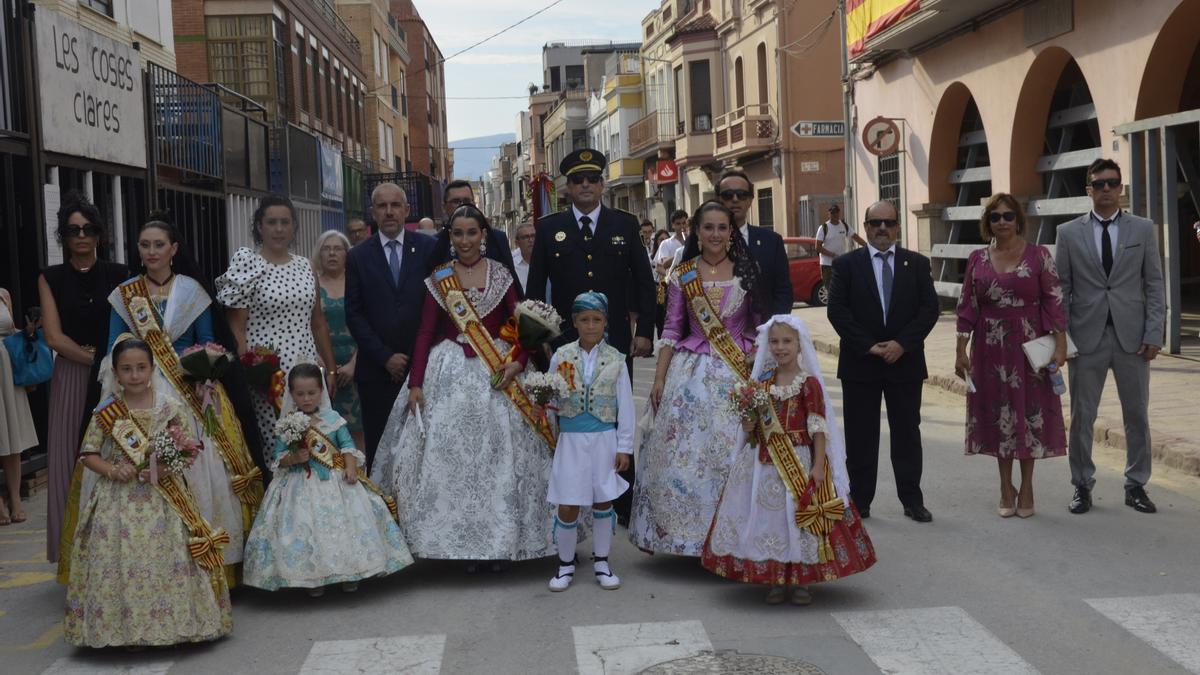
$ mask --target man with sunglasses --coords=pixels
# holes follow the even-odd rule
[[[738,170],[726,170],[717,182],[719,200],[733,213],[736,227],[749,247],[753,258],[760,267],[760,280],[765,286],[764,292],[769,301],[772,314],[791,314],[793,302],[791,278],[785,247],[781,236],[770,228],[754,226],[749,223],[749,217],[754,197],[754,188],[747,174]]]
[[[467,204],[474,205],[473,189],[469,181],[459,179],[452,181],[446,185],[443,194],[443,208],[446,220],[445,226],[448,230],[451,215],[460,207]],[[514,263],[506,233],[500,227],[493,227],[490,232],[500,241],[502,251],[496,259],[510,269],[513,269]],[[438,231],[434,230],[432,235],[437,236]]]
[[[1122,181],[1120,166],[1110,159],[1099,159],[1089,165],[1087,191],[1094,205],[1089,213],[1061,225],[1057,229],[1056,261],[1068,311],[1068,329],[1079,351],[1068,368],[1071,413],[1068,457],[1075,491],[1068,510],[1079,515],[1091,509],[1095,467],[1092,458],[1093,427],[1108,371],[1113,370],[1122,410],[1126,435],[1125,504],[1144,514],[1157,511],[1144,488],[1151,475],[1151,443],[1148,416],[1150,363],[1162,347],[1165,306],[1161,263],[1154,222],[1119,210]]]
[[[649,260],[641,244],[638,219],[632,214],[604,206],[601,202],[607,161],[604,155],[593,149],[580,149],[566,156],[560,163],[559,172],[567,177],[567,192],[571,207],[538,220],[528,278],[527,297],[544,298],[549,284],[552,304],[561,316],[570,317],[575,297],[588,290],[604,293],[609,303],[608,344],[630,357],[651,356],[655,313],[655,288]],[[627,525],[633,491],[628,491],[613,503],[619,522]],[[565,325],[563,335],[555,344],[565,344],[578,338],[573,326]],[[637,313],[636,337],[631,336],[631,321],[615,319],[632,313]],[[634,480],[632,467],[621,476],[632,484]],[[632,375],[632,360],[628,364]]]
[[[923,342],[938,320],[939,301],[932,281],[929,258],[896,245],[900,230],[896,208],[888,201],[875,202],[865,211],[865,230],[869,245],[833,259],[833,274],[827,311],[829,320],[841,338],[837,376],[843,383],[846,447],[851,496],[863,519],[869,517],[877,481],[881,400],[886,402],[890,436],[890,453],[898,494],[906,516],[917,522],[931,522],[932,516],[924,505],[920,482],[923,462],[920,429],[923,381],[928,377]]]

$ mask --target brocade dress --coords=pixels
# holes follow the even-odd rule
[[[1032,370],[1021,344],[1054,331],[1066,331],[1066,318],[1063,294],[1052,255],[1044,246],[1028,243],[1014,271],[1000,274],[991,264],[990,248],[977,249],[969,255],[957,311],[957,332],[971,334],[971,376],[977,392],[967,394],[965,453],[1012,459],[1038,459],[1066,455],[1067,442],[1060,397],[1053,392],[1046,370]]]
[[[644,550],[688,556],[700,556],[729,468],[730,460],[741,430],[740,419],[730,410],[729,397],[739,377],[711,347],[692,308],[687,302],[676,271],[669,280],[667,315],[660,344],[672,345],[675,351],[666,376],[662,397],[650,433],[643,436],[636,458],[636,474],[629,536],[633,544]],[[726,329],[743,352],[749,352],[753,346],[755,324],[749,296],[742,287],[740,277],[728,281],[704,282],[703,286]]]

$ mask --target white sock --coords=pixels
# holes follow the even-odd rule
[[[610,507],[603,511],[593,510],[593,517],[594,557],[606,558],[609,554],[614,536],[616,522],[614,509]]]
[[[574,522],[566,523],[559,519],[556,514],[554,535],[558,550],[560,565],[564,566],[573,564],[577,541],[577,534],[578,516]]]

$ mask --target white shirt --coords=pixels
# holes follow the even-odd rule
[[[519,247],[513,249],[511,252],[514,264],[514,268],[516,272],[522,291],[526,290],[530,265],[529,262],[524,260]]]
[[[398,259],[401,264],[401,270],[403,263],[404,236],[406,230],[402,228],[397,236],[393,239],[389,238],[380,230],[377,235],[383,247],[384,260],[389,264],[390,270],[390,262],[389,258],[390,254],[388,247],[389,242],[393,241],[397,241],[396,251]]]
[[[749,246],[750,242],[749,237],[749,231],[750,223],[748,222],[740,226],[739,230],[742,236],[743,241]]]
[[[847,252],[849,238],[849,230],[845,223],[840,221],[836,223],[827,220],[822,227],[818,229],[816,240],[822,243],[825,248],[840,255]],[[819,265],[824,266],[831,266],[834,257],[820,253]]]
[[[1102,243],[1104,227],[1101,224],[1102,218],[1093,210],[1091,214],[1095,248],[1102,261],[1103,259],[1103,252]],[[1119,210],[1111,216],[1112,220],[1108,228],[1110,239],[1110,246],[1113,259],[1115,262],[1116,254],[1118,249],[1117,245],[1120,216],[1122,212]]]
[[[884,295],[883,282],[883,268],[884,260],[875,254],[882,253],[872,245],[868,249],[871,255],[872,267],[876,281],[877,289],[883,308],[884,320],[886,321],[891,298]],[[897,245],[893,244],[888,250],[893,254],[887,258],[887,263],[892,272],[894,291],[894,277]]]
[[[616,436],[618,453],[632,454],[635,429],[635,410],[631,382],[627,369],[622,362],[616,386],[617,404]],[[583,368],[582,378],[585,383],[592,381],[599,349],[593,348],[590,352],[581,348]],[[554,354],[547,372],[552,373],[556,372],[560,359],[559,353]]]
[[[661,243],[653,262],[664,260],[672,260],[677,250],[681,250],[685,244],[685,240],[675,235]]]
[[[582,231],[583,227],[579,220],[585,215],[590,218],[590,230],[587,234],[594,234],[597,226],[601,205],[598,204],[591,212],[585,214],[579,210],[576,206],[572,205],[572,211],[577,223]]]

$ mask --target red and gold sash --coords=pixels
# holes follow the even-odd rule
[[[466,336],[478,357],[482,360],[492,375],[501,371],[509,359],[500,353],[453,271],[452,263],[448,263],[433,270],[433,286],[441,296],[442,303],[451,319],[462,334]],[[504,394],[514,405],[527,423],[553,451],[555,447],[555,439],[547,419],[529,397],[515,377],[504,390]]]
[[[310,458],[331,471],[336,470],[345,471],[345,461],[341,449],[327,436],[316,428],[310,426],[305,433],[304,440],[305,446],[309,450]],[[377,485],[367,478],[363,471],[363,467],[358,467],[359,472],[358,481],[369,491],[381,497],[388,509],[393,519],[399,522],[398,511],[394,498],[383,493]]]
[[[143,277],[118,287],[134,332],[150,346],[158,366],[183,400],[198,418],[204,419],[204,403],[186,377],[179,358],[169,337],[163,329],[157,310],[149,299],[149,293]],[[241,432],[240,422],[222,386],[216,389],[221,400],[221,418],[213,438],[229,475],[232,488],[243,506],[243,531],[249,531],[264,491],[261,471],[253,463]]]
[[[215,592],[219,595],[225,580],[222,549],[231,541],[224,529],[212,527],[201,515],[183,477],[167,473],[158,475],[158,482],[154,487],[173,509],[188,529],[190,536],[188,543],[189,552],[199,566],[209,572]],[[113,441],[127,459],[136,467],[149,459],[151,448],[150,435],[133,416],[122,399],[115,399],[107,405],[93,413],[94,420]]]
[[[758,437],[764,443],[775,467],[796,503],[797,509],[794,519],[798,527],[809,530],[818,536],[820,561],[827,562],[832,554],[828,542],[828,535],[836,521],[844,516],[844,503],[833,491],[827,475],[822,485],[809,490],[810,483],[805,471],[796,454],[792,443],[772,405],[759,416]],[[743,353],[725,327],[704,288],[695,259],[680,264],[677,269],[683,293],[712,349],[743,383],[751,383],[751,369]]]

